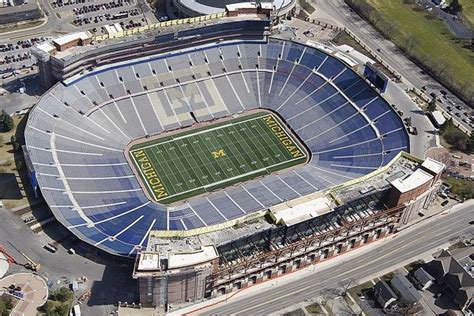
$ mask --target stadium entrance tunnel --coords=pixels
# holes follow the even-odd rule
[[[408,136],[401,119],[388,103],[362,78],[343,62],[321,50],[295,42],[270,38],[266,40],[225,41],[204,45],[194,45],[172,52],[106,65],[74,76],[56,85],[45,94],[30,113],[25,133],[26,143],[42,194],[57,219],[82,240],[111,253],[130,257],[146,245],[150,231],[169,231],[170,235],[200,228],[206,229],[238,220],[279,204],[309,195],[364,176],[386,165],[401,151],[409,151]],[[274,114],[244,124],[247,114],[265,108]],[[199,181],[209,186],[199,193]],[[169,206],[178,196],[181,203]],[[163,135],[156,139],[146,135]],[[143,140],[141,144],[131,142],[137,139]],[[197,123],[201,127],[188,129]]]

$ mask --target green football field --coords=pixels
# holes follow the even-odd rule
[[[307,153],[301,145],[284,126],[280,120],[275,115],[268,113],[255,114],[181,133],[132,146],[129,153],[135,169],[149,194],[158,202],[168,204],[244,181],[305,162],[307,158]]]

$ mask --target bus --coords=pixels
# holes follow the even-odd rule
[[[120,13],[114,14],[111,19],[114,20],[122,19],[124,18],[128,18],[129,15],[128,12],[122,12]]]

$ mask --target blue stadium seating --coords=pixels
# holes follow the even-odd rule
[[[125,256],[133,256],[138,248],[146,245],[149,230],[189,230],[222,223],[269,207],[276,204],[331,187],[368,173],[386,164],[402,150],[409,151],[408,136],[398,115],[367,83],[341,61],[317,49],[293,42],[271,39],[267,41],[238,41],[218,43],[110,65],[59,83],[46,93],[31,112],[25,133],[26,141],[42,193],[58,220],[80,238],[108,252]],[[122,151],[134,139],[192,125],[191,110],[198,121],[206,121],[257,108],[265,108],[277,112],[300,138],[312,156],[308,164],[295,169],[274,174],[200,197],[195,197],[172,208],[149,201],[142,190]],[[222,30],[218,25],[210,31],[218,33],[235,31],[235,27]],[[195,36],[198,30],[180,31],[179,36]],[[173,35],[158,36],[156,41],[173,41]],[[238,28],[257,28],[256,25],[239,24]]]

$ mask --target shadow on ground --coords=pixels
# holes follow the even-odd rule
[[[11,200],[22,199],[23,197],[19,186],[17,180],[15,173],[0,173],[0,199],[7,199]]]

